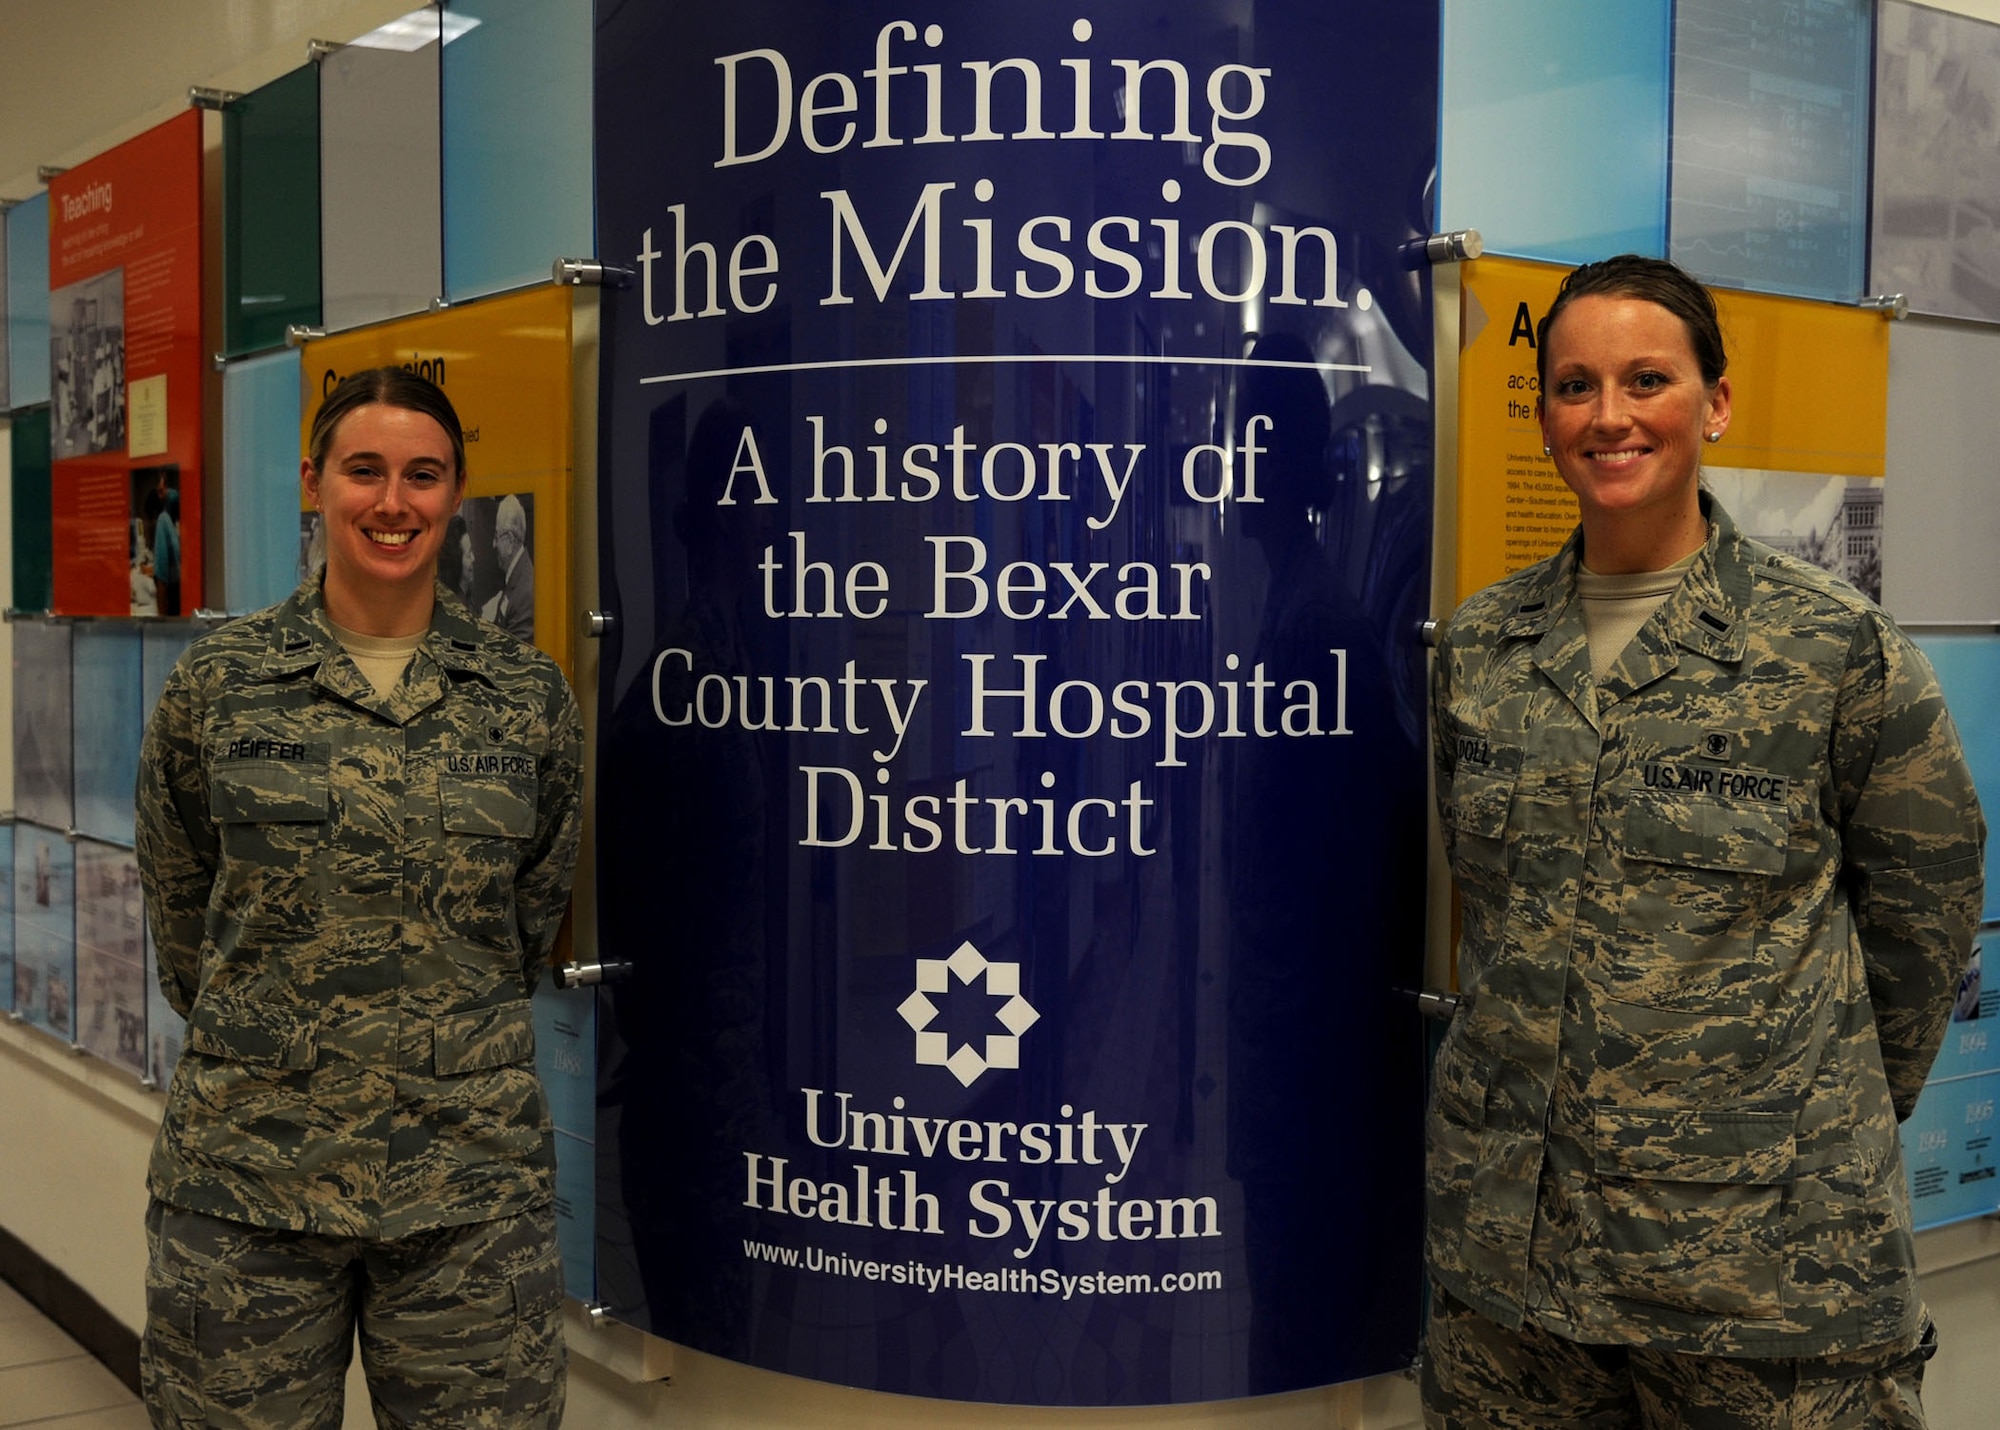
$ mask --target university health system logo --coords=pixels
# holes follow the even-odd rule
[[[1020,994],[1020,964],[990,961],[968,940],[945,959],[917,958],[916,988],[897,1009],[915,1033],[915,1060],[918,1065],[944,1067],[967,1087],[989,1068],[1018,1069],[1020,1036],[1040,1018],[1038,1011]],[[983,1053],[969,1040],[952,1049],[948,1032],[930,1030],[941,1011],[931,995],[950,995],[954,985],[971,985],[978,981],[986,997],[1007,999],[992,1015],[1007,1032],[984,1035]]]

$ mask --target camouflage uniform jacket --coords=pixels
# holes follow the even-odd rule
[[[553,662],[470,613],[441,587],[433,623],[398,684],[384,700],[336,642],[311,581],[278,606],[229,624],[193,643],[172,672],[146,733],[138,785],[137,846],[164,996],[190,1023],[148,1174],[151,1193],[172,1205],[261,1226],[379,1239],[508,1215],[546,1204],[552,1194],[553,1134],[536,1070],[529,998],[566,911],[580,830],[581,720],[571,691]]]
[[[1447,627],[1433,667],[1434,758],[1444,840],[1462,896],[1461,1005],[1439,1052],[1427,1128],[1428,1262],[1443,1288],[1505,1326],[1530,1321],[1572,1340],[1734,1356],[1812,1356],[1913,1341],[1922,1319],[1898,1121],[1911,1112],[1939,1043],[1981,906],[1984,826],[1956,734],[1926,660],[1876,606],[1815,568],[1745,538],[1704,494],[1712,531],[1703,554],[1602,680],[1594,684],[1574,577],[1582,542],[1468,599]]]

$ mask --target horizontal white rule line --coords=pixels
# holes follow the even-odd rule
[[[638,379],[644,385],[742,375],[865,367],[1056,363],[1169,365],[1244,367],[1361,373],[1372,372],[1371,365],[1172,355],[1049,354],[1045,355],[1009,354],[1005,355],[955,355],[833,360],[733,367],[657,375]]]

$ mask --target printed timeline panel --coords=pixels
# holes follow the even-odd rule
[[[1671,16],[1670,0],[1631,0],[1612,7],[1593,0],[1522,0],[1502,6],[1479,0],[1445,0],[1443,9],[1439,229],[1477,228],[1488,252],[1574,264],[1628,251],[1659,255],[1665,251]]]
[[[1961,739],[1982,806],[1991,822],[2000,808],[2000,633],[1921,633],[1916,641],[1933,665]],[[1989,839],[1986,854],[1985,904],[1982,917],[1988,921],[2000,920],[2000,839]]]
[[[446,295],[453,301],[546,280],[555,257],[594,255],[591,164],[592,6],[589,0],[467,0],[446,7],[443,63],[443,174]]]
[[[1679,0],[1675,7],[1673,70],[1673,140],[1669,222],[1670,258],[1706,280],[1728,286],[1826,299],[1853,299],[1861,293],[1866,245],[1871,28],[1869,0]]]
[[[435,39],[400,41],[416,48],[386,48],[387,40],[366,37],[327,56],[320,66],[322,300],[325,325],[330,332],[427,309],[442,292],[439,133],[439,45]]]

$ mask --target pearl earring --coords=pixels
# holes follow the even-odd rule
[[[1548,444],[1544,444],[1542,449],[1544,457],[1549,457],[1553,454],[1551,448]]]
[[[1719,443],[1722,438],[1722,432],[1718,431],[1712,431],[1706,434],[1706,439],[1710,444]]]

